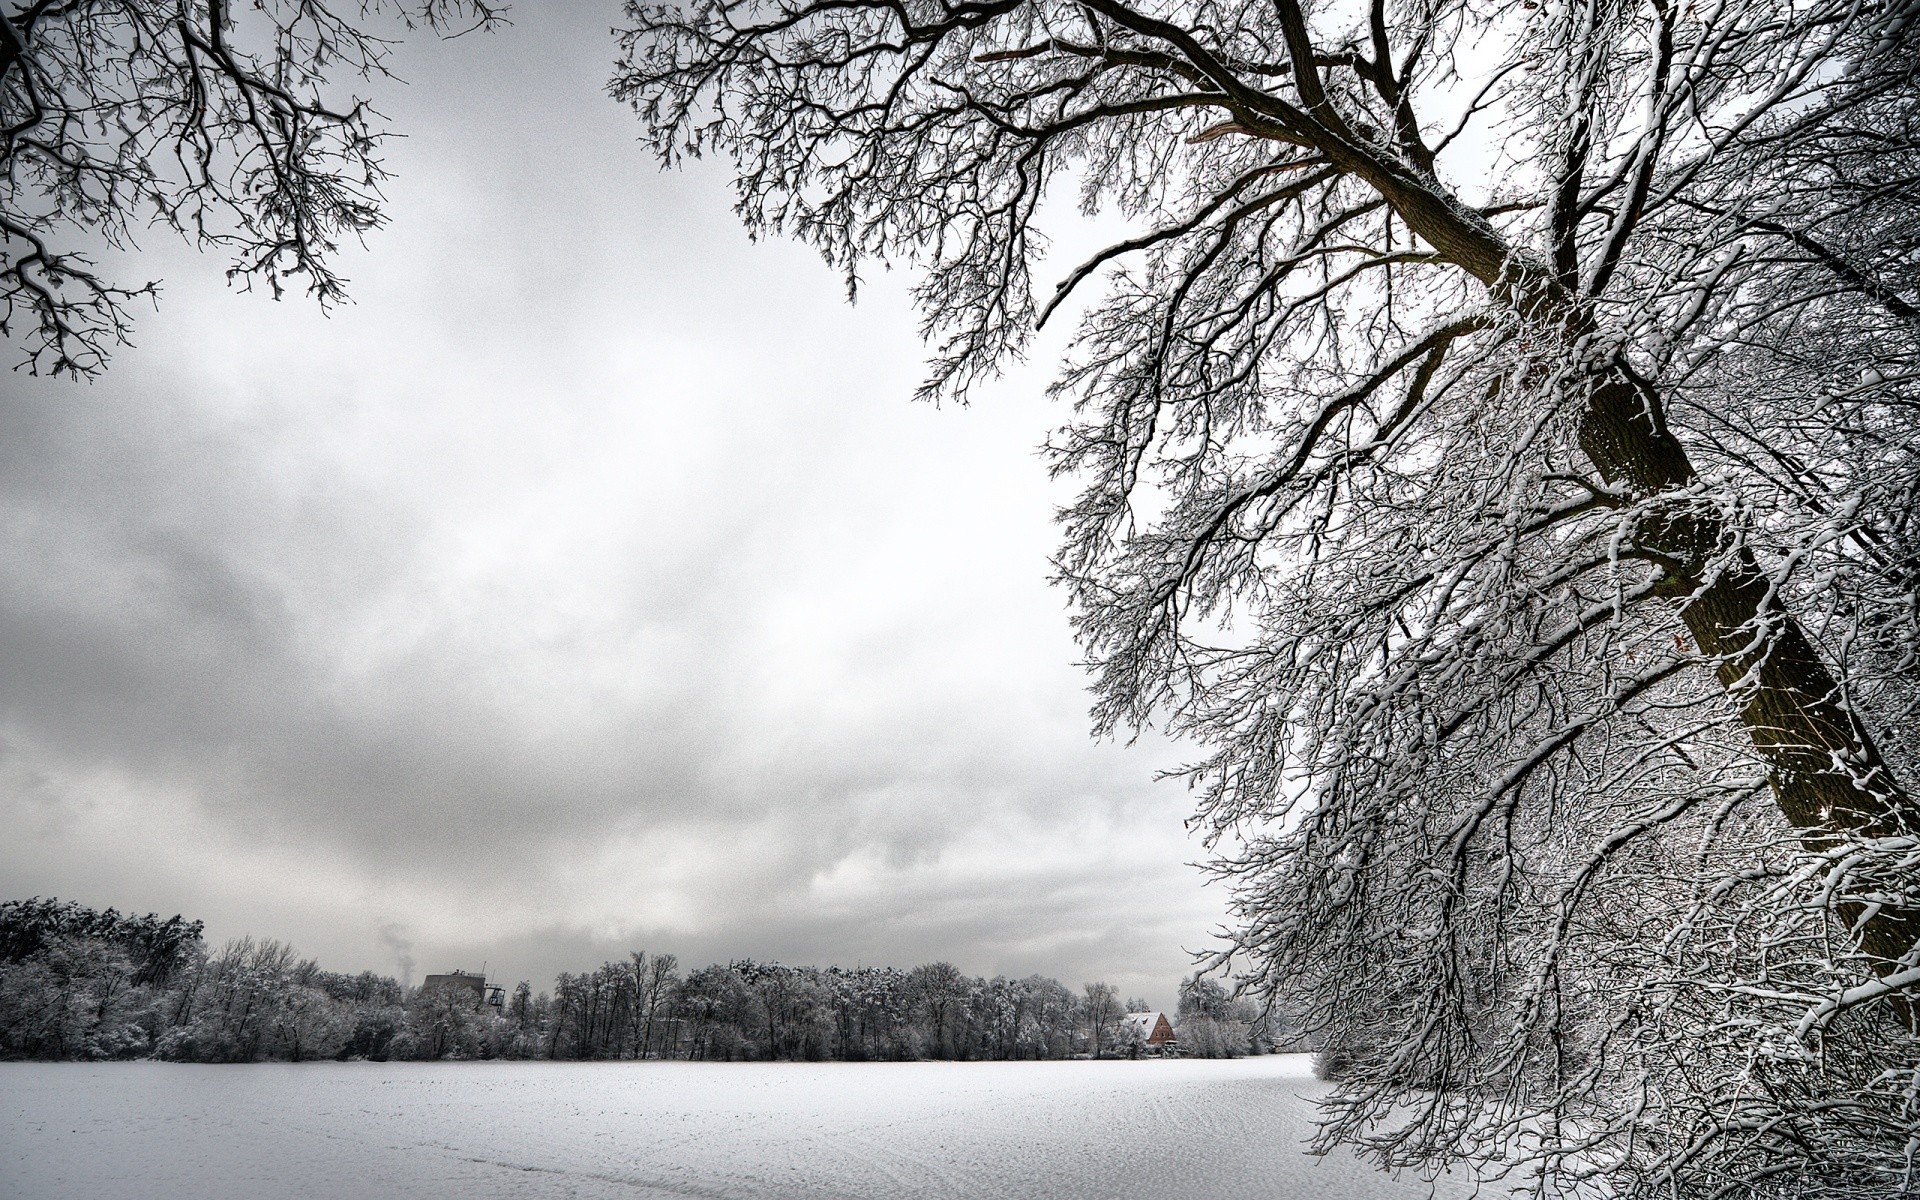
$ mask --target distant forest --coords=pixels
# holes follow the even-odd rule
[[[944,961],[913,967],[797,967],[746,960],[684,971],[674,955],[637,953],[584,972],[560,974],[551,991],[536,992],[524,981],[491,1005],[471,986],[411,986],[384,974],[329,972],[278,940],[237,939],[210,951],[200,921],[99,911],[68,901],[38,898],[0,903],[0,1058],[55,1060],[157,1059],[194,1062],[488,1059],[628,1059],[783,1060],[1046,1059],[1137,1054],[1140,1036],[1122,1017],[1148,1007],[1097,981],[1075,992],[1051,977],[971,978]],[[1221,1058],[1288,1047],[1296,1038],[1208,977],[1184,981],[1175,1025],[1181,1052]]]

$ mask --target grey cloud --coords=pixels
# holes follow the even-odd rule
[[[661,176],[638,150],[630,118],[602,96],[607,18],[531,12],[500,37],[408,48],[401,66],[415,82],[382,104],[409,137],[393,145],[392,225],[350,262],[357,303],[334,314],[224,291],[217,264],[156,241],[139,266],[168,280],[164,301],[104,382],[88,387],[14,377],[0,396],[0,538],[0,815],[28,832],[0,851],[10,889],[207,916],[214,934],[278,934],[339,967],[393,969],[402,937],[424,969],[505,962],[535,981],[638,944],[695,959],[749,955],[799,961],[952,959],[968,971],[1102,976],[1159,996],[1220,912],[1188,867],[1179,790],[1148,782],[1174,751],[1091,744],[1060,597],[1043,586],[1056,490],[1031,452],[1048,425],[1037,371],[1021,372],[970,412],[909,405],[921,358],[900,280],[879,276],[856,309],[805,247],[747,244],[716,168]]]

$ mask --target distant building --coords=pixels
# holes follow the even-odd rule
[[[1154,1011],[1127,1013],[1123,1019],[1122,1034],[1125,1041],[1149,1047],[1163,1047],[1171,1045],[1175,1040],[1174,1030],[1164,1013]]]
[[[427,975],[422,985],[422,992],[441,990],[471,993],[473,1006],[477,1009],[483,1004],[496,1008],[503,1005],[503,989],[499,986],[488,987],[485,974],[470,974],[458,968],[449,973]]]

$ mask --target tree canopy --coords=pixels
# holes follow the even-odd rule
[[[1920,427],[1920,264],[1915,15],[1909,4],[1834,0],[1155,0],[690,0],[632,4],[613,92],[632,104],[662,161],[718,152],[737,163],[738,213],[753,231],[805,238],[849,276],[874,258],[915,264],[933,363],[924,396],[964,399],[1060,311],[1080,319],[1056,392],[1074,411],[1048,448],[1054,469],[1080,482],[1057,564],[1096,674],[1096,726],[1107,732],[1160,722],[1204,748],[1186,774],[1241,922],[1225,957],[1255,991],[1285,998],[1345,1065],[1325,1134],[1393,1163],[1467,1162],[1555,1187],[1601,1178],[1624,1195],[1852,1195],[1914,1187],[1920,1081],[1916,731],[1920,729]],[[1037,281],[1058,191],[1134,230],[1044,290]]]
[[[344,298],[344,282],[330,262],[340,243],[381,225],[381,120],[366,100],[340,93],[341,82],[386,77],[393,43],[368,26],[381,13],[446,35],[496,24],[502,13],[482,0],[372,0],[340,10],[325,0],[260,0],[238,7],[226,0],[13,0],[0,15],[0,336],[20,337],[28,371],[92,377],[131,332],[131,303],[157,294],[157,283],[118,283],[98,273],[86,236],[124,249],[144,227],[157,226],[231,257],[229,280],[265,283],[277,298],[291,281],[325,304]]]

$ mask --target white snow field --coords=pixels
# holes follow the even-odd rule
[[[328,1064],[215,1066],[160,1064],[0,1064],[0,1195],[21,1200],[142,1200],[304,1197],[622,1197],[800,1198],[973,1197],[1090,1200],[1203,1197],[1392,1200],[1429,1196],[1427,1183],[1389,1177],[1344,1157],[1315,1158],[1303,1152],[1319,1083],[1302,1055],[1230,1061],[849,1064],[557,1063]],[[1439,1197],[1464,1196],[1469,1189],[1442,1181]]]

